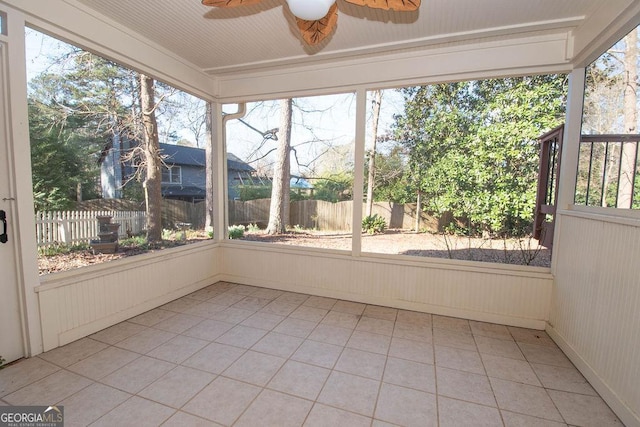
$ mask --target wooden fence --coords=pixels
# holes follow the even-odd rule
[[[108,215],[113,217],[112,222],[120,224],[119,237],[126,237],[128,233],[135,234],[141,233],[145,229],[146,219],[145,212],[141,211],[70,211],[36,212],[36,232],[37,244],[39,248],[45,248],[61,244],[71,245],[84,243],[88,243],[92,239],[96,239],[98,234],[98,225],[97,216]]]

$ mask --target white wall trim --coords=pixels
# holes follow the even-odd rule
[[[600,395],[627,427],[640,427],[640,416],[634,413],[632,409],[628,406],[593,368],[571,345],[562,334],[557,331],[553,326],[547,323],[546,331],[571,361]]]

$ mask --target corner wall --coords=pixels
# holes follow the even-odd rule
[[[563,210],[558,217],[561,222],[560,235],[554,248],[556,270],[548,332],[627,426],[640,426],[640,219],[613,217],[615,210],[609,209],[607,215]]]

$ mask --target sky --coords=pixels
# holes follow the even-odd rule
[[[355,111],[356,99],[353,93],[301,98],[296,98],[293,116],[292,142],[295,152],[292,156],[292,173],[309,176],[317,173],[327,166],[321,162],[352,162],[355,133]],[[247,125],[263,132],[280,126],[279,102],[276,100],[247,104],[247,113],[243,120],[246,124],[236,120],[227,123],[227,150],[246,161],[251,162],[252,166],[260,170],[269,170],[274,160],[275,140],[264,140],[262,135]],[[42,72],[63,72],[64,66],[51,60],[69,51],[70,45],[28,28],[26,35],[26,47],[27,75],[28,81]],[[383,98],[379,127],[379,134],[386,132],[393,124],[393,115],[402,112],[403,106],[402,96],[396,90],[387,90]],[[196,142],[193,132],[189,131],[179,118],[170,122],[159,117],[160,135],[166,135],[173,130],[179,138]],[[235,111],[235,105],[223,110]],[[346,152],[351,152],[351,159],[347,158]],[[333,151],[333,155],[322,155]]]

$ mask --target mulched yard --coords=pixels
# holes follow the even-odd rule
[[[388,230],[382,234],[362,236],[362,252],[409,255],[419,257],[445,258],[549,267],[552,253],[547,249],[537,246],[537,241],[510,239],[506,240],[496,239],[469,238],[458,236],[447,236],[413,232],[402,230]],[[89,265],[98,264],[114,260],[205,240],[205,236],[183,241],[167,241],[149,248],[134,245],[128,246],[122,245],[116,254],[95,254],[89,249],[75,251],[48,256],[41,255],[38,260],[40,275],[70,270]],[[333,233],[310,231],[295,232],[271,236],[260,232],[245,233],[243,240],[329,249],[351,250],[351,233]]]

